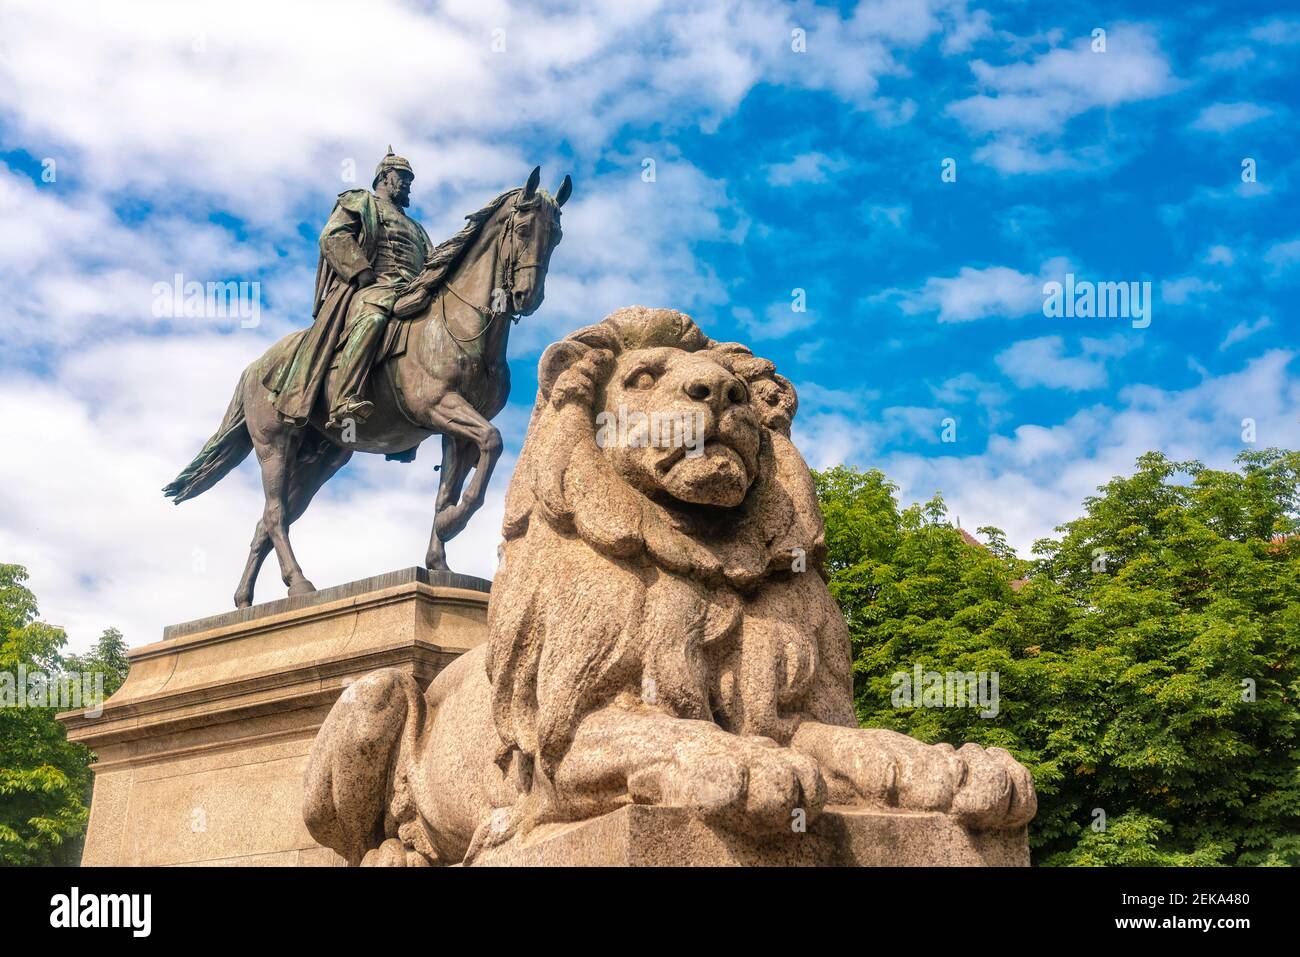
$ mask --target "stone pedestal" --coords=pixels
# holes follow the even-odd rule
[[[83,742],[97,754],[94,794],[82,865],[343,865],[342,858],[312,841],[302,818],[303,778],[309,749],[325,717],[347,683],[378,668],[397,668],[414,675],[422,687],[461,653],[487,640],[488,581],[413,568],[166,628],[162,641],[130,651],[130,677],[94,719],[79,711],[59,715],[71,740]],[[1029,859],[1026,831],[971,833],[939,814],[874,812],[830,807],[803,832],[753,840],[717,829],[681,809],[630,806],[588,822],[540,827],[526,838],[481,854],[476,866],[1026,866]]]
[[[130,651],[130,677],[94,719],[76,711],[60,715],[70,738],[96,751],[94,798],[82,865],[338,865],[342,859],[313,841],[302,820],[303,775],[310,746],[331,706],[348,682],[378,668],[397,668],[412,673],[423,686],[459,654],[485,641],[489,583],[480,578],[410,569],[166,628],[163,641]]]
[[[1029,866],[1027,828],[1001,832],[971,832],[957,825],[947,815],[915,812],[877,812],[844,807],[828,807],[804,832],[757,839],[742,836],[708,825],[683,809],[632,805],[587,822],[542,826],[526,837],[480,854],[476,866]]]

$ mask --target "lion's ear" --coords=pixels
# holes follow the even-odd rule
[[[582,359],[591,349],[586,345],[566,339],[554,343],[545,350],[539,362],[538,373],[539,390],[544,399],[549,401],[552,389],[557,379],[575,363]]]

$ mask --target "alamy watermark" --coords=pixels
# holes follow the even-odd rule
[[[596,415],[596,444],[601,448],[621,447],[632,448],[685,448],[686,457],[694,458],[703,454],[704,446],[705,419],[703,412],[675,410],[650,412],[630,411],[621,403],[616,412],[602,411]]]
[[[921,664],[916,664],[912,672],[896,672],[891,677],[892,690],[891,701],[894,707],[959,708],[980,708],[979,717],[992,719],[999,713],[999,672],[951,672],[923,671]]]
[[[79,886],[73,886],[67,894],[54,894],[50,900],[51,911],[49,921],[52,928],[129,928],[135,938],[150,937],[152,896],[148,893],[81,893]]]
[[[85,709],[88,717],[99,717],[103,712],[104,690],[104,676],[102,672],[93,673],[63,672],[51,674],[38,670],[29,670],[21,663],[16,672],[0,671],[0,707],[55,708],[62,711]]]
[[[1049,318],[1116,318],[1131,319],[1132,328],[1143,329],[1150,325],[1152,312],[1151,281],[1094,282],[1086,280],[1077,281],[1073,273],[1066,273],[1065,282],[1050,281],[1045,283],[1042,291],[1044,296],[1043,315]]]
[[[198,282],[194,280],[186,281],[182,273],[176,273],[171,282],[157,282],[152,285],[152,313],[155,318],[239,318],[241,328],[255,328],[260,325],[261,297],[261,283],[257,281]]]

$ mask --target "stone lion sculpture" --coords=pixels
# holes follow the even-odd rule
[[[754,834],[787,832],[799,811],[812,820],[826,803],[945,812],[973,830],[1021,828],[1036,812],[1036,796],[1030,774],[1003,749],[925,744],[897,732],[858,729],[852,702],[850,644],[846,625],[823,580],[824,529],[809,470],[788,437],[798,401],[790,383],[742,345],[712,341],[681,312],[631,306],[550,346],[539,363],[539,394],[506,502],[502,561],[490,595],[488,643],[456,659],[422,692],[411,676],[392,670],[375,672],[349,686],[329,715],[311,749],[304,815],[312,836],[354,864],[428,865],[464,862],[543,823],[589,819],[634,802],[690,808],[712,824]],[[645,425],[695,422],[665,441]]]

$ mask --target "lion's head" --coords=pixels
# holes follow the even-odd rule
[[[507,494],[503,558],[492,592],[489,663],[495,722],[503,744],[502,757],[517,750],[546,771],[563,753],[578,721],[597,706],[622,694],[638,695],[651,680],[658,705],[681,717],[716,718],[725,707],[717,676],[730,634],[735,635],[745,602],[773,576],[788,576],[799,561],[817,575],[824,550],[822,523],[809,471],[788,437],[798,398],[773,365],[738,344],[711,341],[687,315],[672,310],[629,307],[548,347],[539,364],[539,389],[526,441]]]

